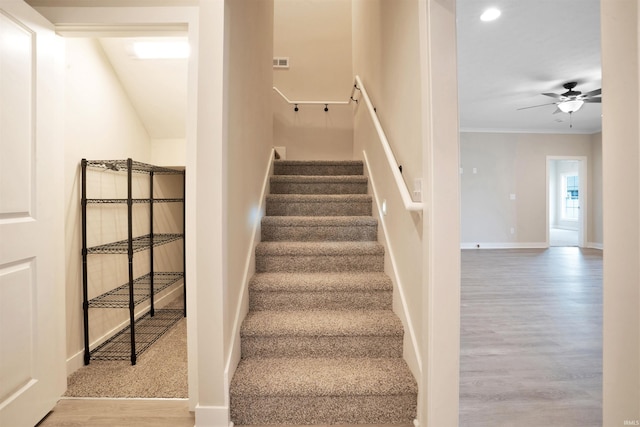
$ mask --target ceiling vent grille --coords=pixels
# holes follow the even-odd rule
[[[282,69],[285,68],[289,68],[289,58],[287,57],[274,57],[273,60],[273,68],[278,68]]]

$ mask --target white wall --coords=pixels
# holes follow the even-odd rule
[[[592,152],[591,156],[592,176],[591,186],[592,190],[591,195],[591,200],[589,204],[589,216],[591,219],[588,232],[589,238],[588,245],[602,249],[603,247],[603,180],[602,133],[598,133],[591,136],[592,142]]]
[[[229,364],[227,375],[231,377],[240,358],[239,327],[248,309],[248,281],[255,271],[255,246],[259,241],[259,223],[264,213],[263,200],[261,196],[265,175],[270,170],[272,139],[272,59],[273,1],[232,0],[226,2],[227,14],[227,38],[225,42],[227,51],[226,118],[227,133],[226,150],[226,185],[225,208],[226,271],[225,290],[225,313],[224,350]]]
[[[424,79],[420,72],[420,46],[418,0],[353,0],[353,41],[354,45],[353,66],[353,73],[360,76],[376,109],[380,121],[386,133],[398,164],[403,166],[403,176],[409,187],[413,189],[413,179],[422,177],[421,106],[421,99],[418,95]],[[363,150],[356,139],[354,149],[356,154]]]
[[[65,216],[67,335],[68,370],[72,371],[81,366],[83,345],[81,253],[80,162],[81,158],[96,159],[118,159],[130,157],[140,161],[149,162],[151,155],[150,140],[97,41],[93,39],[77,38],[67,38],[66,43],[65,126]],[[89,244],[98,244],[101,239],[108,239],[126,230],[126,209],[121,212],[112,212],[102,216],[98,211],[88,209]],[[105,278],[105,283],[98,282],[96,286],[110,286],[126,277],[127,263],[117,256],[97,260],[94,255],[90,261],[92,276]],[[127,320],[127,310],[113,310],[93,309],[90,314],[91,330],[90,341],[98,339],[121,322]],[[108,187],[93,193],[97,197],[109,197],[106,192],[114,192],[117,188],[121,198],[126,195],[126,186],[123,193],[122,180],[106,174],[100,177],[94,177],[89,191],[101,186]],[[139,182],[135,189],[144,192],[143,184]],[[136,226],[143,228],[149,225],[143,221]]]
[[[379,118],[399,161],[406,158],[413,161],[402,164],[410,176],[417,178],[422,176],[422,144],[423,138],[421,118],[422,111],[419,93],[421,73],[418,21],[418,0],[395,1],[357,0],[353,2],[353,73],[360,76],[367,91],[377,109]],[[365,158],[370,182],[370,190],[374,194],[377,207],[374,211],[380,222],[379,239],[386,247],[385,269],[394,283],[394,310],[402,320],[405,328],[405,347],[404,356],[417,380],[422,376],[422,360],[420,349],[424,332],[422,328],[423,240],[422,214],[406,211],[364,101],[360,101],[355,109],[354,128],[354,158]],[[399,98],[412,90],[414,95],[402,106]],[[382,202],[386,201],[387,215],[380,214]],[[385,65],[381,67],[380,58],[385,58]],[[362,98],[357,91],[354,97]]]
[[[273,69],[273,83],[290,101],[348,101],[353,81],[351,61],[352,52],[351,41],[351,0],[274,0],[273,56],[289,57],[290,65],[289,69]],[[317,160],[351,159],[353,142],[352,106],[330,105],[328,112],[324,112],[324,105],[300,105],[298,113],[274,91],[273,96],[274,128],[273,145],[287,147],[287,159]]]
[[[588,203],[595,202],[594,191],[599,190],[591,185],[594,176],[592,139],[590,135],[486,133],[471,133],[463,132],[460,136],[461,160],[462,173],[461,178],[461,239],[463,247],[474,247],[478,244],[489,247],[544,247],[546,240],[546,160],[546,156],[587,156],[588,170]],[[597,216],[588,215],[587,233],[596,227]],[[588,234],[586,242],[597,242]],[[515,194],[516,199],[511,201],[510,194]]]
[[[182,139],[151,139],[151,164],[170,167],[173,166],[186,166],[186,141],[183,137]]]
[[[625,421],[636,425],[640,420],[640,309],[640,180],[640,130],[638,125],[640,116],[640,44],[638,40],[640,25],[640,9],[636,0],[601,0],[603,93],[606,99],[603,103],[602,158],[603,178],[603,235],[604,239],[603,282],[603,426],[625,425]]]

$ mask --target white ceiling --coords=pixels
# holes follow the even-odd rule
[[[557,108],[552,105],[518,111],[519,108],[554,102],[552,98],[540,94],[544,92],[562,93],[566,91],[561,85],[572,80],[578,82],[577,90],[585,92],[601,87],[600,34],[600,0],[457,0],[459,92],[460,126],[463,131],[511,131],[565,133],[594,133],[601,130],[601,105],[594,103],[586,104],[572,116],[573,128],[570,128],[569,113],[552,114]],[[482,22],[479,18],[482,12],[489,7],[498,7],[502,12],[501,18],[492,22]],[[602,100],[606,103],[606,93]]]
[[[145,127],[151,139],[184,139],[186,134],[187,80],[187,59],[136,59],[131,52],[131,46],[134,41],[146,40],[142,38],[122,38],[101,38],[100,42],[105,53]],[[175,38],[157,37],[151,40],[175,40]]]

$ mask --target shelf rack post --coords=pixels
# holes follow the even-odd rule
[[[131,364],[135,366],[137,357],[136,353],[135,330],[135,315],[134,292],[134,282],[133,259],[134,254],[133,247],[133,219],[132,176],[133,162],[131,158],[127,158],[127,204],[128,226],[128,262],[129,284],[129,304],[130,326],[131,350]]]
[[[187,298],[186,294],[187,290],[186,285],[186,228],[186,170],[182,171],[183,185],[183,200],[182,204],[183,212],[183,221],[182,228],[183,239],[182,237],[183,245],[183,303],[184,317],[188,316],[187,315]]]
[[[150,265],[150,285],[150,315],[152,318],[155,314],[154,282],[154,212],[154,188],[153,184],[154,178],[154,172],[152,169],[149,173],[149,200],[150,206],[149,210],[150,232],[150,244],[149,253],[150,257],[149,261]]]
[[[87,217],[86,176],[87,160],[83,158],[81,161],[81,210],[82,232],[82,279],[83,301],[84,344],[84,365],[88,365],[90,362],[89,336],[88,325],[88,310],[89,306],[88,299],[88,285],[87,262],[87,236],[86,229]]]

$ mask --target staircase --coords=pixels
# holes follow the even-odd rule
[[[416,416],[417,385],[402,356],[403,326],[392,310],[392,283],[384,271],[384,248],[377,241],[377,221],[371,216],[372,198],[367,193],[367,179],[363,174],[362,161],[275,161],[270,194],[267,198],[266,214],[262,222],[262,242],[256,247],[256,273],[250,281],[248,314],[241,328],[241,360],[231,383],[231,419],[236,425],[257,424],[410,424]]]

